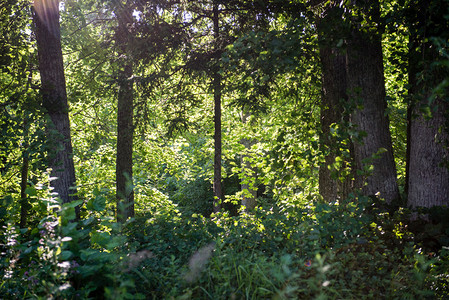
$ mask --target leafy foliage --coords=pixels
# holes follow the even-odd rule
[[[447,252],[444,248],[439,254],[425,255],[410,242],[413,235],[402,228],[388,229],[392,222],[388,213],[379,214],[372,201],[362,198],[355,204],[344,207],[316,202],[307,209],[290,210],[285,208],[257,209],[255,213],[231,217],[227,213],[212,215],[210,220],[198,214],[189,215],[163,199],[153,198],[154,212],[145,213],[121,227],[108,217],[91,217],[75,222],[74,202],[62,207],[45,187],[40,198],[53,212],[41,220],[36,228],[30,231],[18,229],[11,224],[7,227],[2,259],[3,281],[1,288],[2,297],[69,297],[94,298],[100,297],[125,299],[132,298],[167,298],[174,297],[207,299],[220,298],[254,298],[269,297],[288,298],[319,297],[333,299],[342,298],[415,298],[444,296]],[[102,212],[102,207],[92,205],[93,211]]]
[[[0,76],[0,276],[0,298],[11,299],[268,299],[444,299],[449,297],[449,214],[447,207],[410,211],[404,201],[390,208],[382,198],[361,196],[355,189],[347,199],[323,202],[318,186],[319,170],[328,151],[339,153],[332,168],[336,179],[343,180],[351,172],[341,167],[351,156],[349,149],[322,149],[320,119],[321,76],[315,19],[320,13],[320,8],[307,6],[301,1],[128,1],[134,10],[128,29],[133,38],[130,54],[135,66],[134,82],[136,127],[133,155],[133,168],[136,217],[123,224],[115,223],[115,182],[117,73],[120,61],[113,40],[114,32],[113,1],[63,1],[61,7],[61,26],[77,182],[78,201],[63,205],[51,189],[47,159],[48,151],[39,95],[30,11],[27,1],[3,1],[0,5]],[[413,1],[382,1],[384,69],[391,134],[401,189],[406,183],[408,80],[407,22],[413,17],[407,8]],[[223,212],[212,213],[213,109],[210,74],[217,48],[223,87],[223,183],[226,196]],[[330,126],[332,138],[339,143],[364,137],[349,120]],[[428,39],[441,55],[428,70],[448,69],[447,41],[437,36]],[[257,190],[257,207],[249,213],[240,207],[243,182]],[[222,36],[217,39],[221,44],[215,46],[212,40],[211,7],[215,2],[220,6]],[[442,81],[433,89],[435,96],[444,96],[448,82]],[[25,158],[28,162],[25,184],[21,184]],[[22,207],[26,210],[27,222],[21,225]],[[75,220],[75,208],[79,204],[81,219]],[[344,109],[351,110],[353,103],[346,103]],[[368,163],[365,171],[369,174],[372,166]],[[242,144],[246,140],[251,141],[249,148]]]

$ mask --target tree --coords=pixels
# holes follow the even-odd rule
[[[380,197],[390,203],[399,198],[399,193],[388,118],[386,114],[386,99],[383,66],[382,49],[379,28],[380,24],[379,15],[379,1],[361,1],[351,8],[351,31],[347,41],[347,50],[346,54],[347,64],[347,81],[349,96],[355,107],[351,120],[359,133],[354,142],[354,155],[357,172],[355,186],[362,189],[364,195],[375,195],[380,193]]]
[[[399,197],[399,193],[388,118],[385,114],[387,106],[383,70],[382,49],[379,28],[379,3],[375,1],[362,1],[352,5],[341,6],[332,1],[325,6],[323,15],[318,21],[318,30],[320,38],[320,52],[323,89],[321,119],[323,148],[325,152],[325,163],[320,169],[320,192],[327,201],[335,199],[338,195],[345,198],[352,188],[351,173],[354,178],[354,187],[362,190],[363,195],[379,195],[390,203]],[[330,134],[330,127],[335,124],[333,138]],[[350,141],[344,138],[348,133],[352,136]],[[339,180],[332,179],[338,176]],[[353,169],[349,170],[348,165]]]
[[[34,11],[33,16],[38,54],[39,68],[41,79],[41,88],[42,102],[49,118],[47,126],[47,131],[49,142],[55,147],[49,157],[49,165],[52,169],[52,176],[56,178],[51,181],[51,185],[65,204],[76,199],[75,178],[75,172],[72,154],[72,148],[69,117],[68,113],[69,109],[67,97],[60,37],[59,10],[59,1],[55,0],[43,1],[45,0],[36,0],[34,3]],[[77,207],[77,213],[79,216],[79,210]]]
[[[408,205],[412,207],[428,207],[449,205],[449,152],[448,147],[449,139],[448,120],[449,104],[447,99],[448,95],[448,86],[447,79],[449,75],[447,48],[447,41],[449,37],[449,26],[447,20],[449,13],[446,9],[449,3],[445,0],[429,2],[417,0],[410,2],[408,12],[410,36],[409,43],[409,91],[410,101],[409,105],[408,176]]]
[[[345,199],[351,190],[351,184],[352,180],[348,174],[342,174],[346,166],[351,163],[353,153],[352,149],[353,146],[350,140],[346,138],[344,132],[346,127],[344,123],[348,121],[348,113],[344,114],[344,109],[348,104],[347,85],[346,57],[342,42],[345,38],[345,34],[347,30],[343,21],[343,9],[339,7],[335,3],[331,2],[325,9],[317,21],[317,27],[319,38],[319,49],[321,65],[322,77],[321,124],[321,145],[325,154],[324,163],[320,166],[319,177],[319,187],[320,193],[326,202],[330,202],[334,201],[338,198]],[[334,134],[330,133],[333,126]],[[335,160],[338,159],[340,163]]]
[[[213,31],[215,47],[214,52],[214,60],[212,70],[212,83],[214,103],[214,151],[215,149],[214,158],[214,178],[213,182],[214,200],[214,213],[220,210],[223,199],[222,180],[221,170],[222,166],[221,162],[222,158],[221,121],[221,109],[222,87],[219,64],[221,53],[219,42],[220,35],[219,12],[219,6],[218,1],[213,1],[213,14],[212,18],[213,24]]]
[[[132,161],[134,124],[133,123],[133,81],[132,77],[133,73],[132,58],[130,54],[131,41],[132,37],[130,30],[129,30],[133,20],[132,11],[129,1],[125,4],[118,4],[115,11],[118,24],[115,33],[115,39],[118,50],[119,61],[118,66],[118,80],[117,115],[117,144],[116,167],[116,186],[117,208],[117,222],[123,222],[129,218],[134,216],[134,202]]]
[[[248,15],[255,12],[250,10],[252,4],[245,1],[222,1],[214,0],[204,4],[192,3],[188,8],[194,19],[206,16],[210,24],[201,24],[211,30],[209,34],[210,39],[205,39],[201,32],[204,28],[196,28],[199,33],[198,41],[204,39],[204,43],[192,51],[193,55],[189,58],[186,65],[197,71],[205,71],[206,78],[211,78],[211,84],[210,85],[213,96],[214,110],[213,122],[214,120],[214,163],[213,190],[214,198],[213,209],[215,212],[220,210],[224,199],[224,190],[222,180],[222,104],[224,96],[224,91],[229,91],[228,86],[229,82],[228,78],[223,78],[222,74],[226,73],[222,58],[222,54],[226,52],[226,47],[230,45],[236,38],[237,34],[242,34],[243,30],[248,30],[254,24],[248,24]],[[197,65],[202,63],[205,64],[206,68]]]

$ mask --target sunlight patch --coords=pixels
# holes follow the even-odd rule
[[[50,33],[57,37],[59,28],[59,0],[34,0],[34,9],[39,18],[45,25]]]

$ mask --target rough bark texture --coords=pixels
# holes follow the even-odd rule
[[[117,145],[116,168],[116,186],[117,208],[117,222],[123,222],[134,215],[133,170],[132,172],[133,163],[132,159],[134,126],[133,125],[133,84],[132,77],[133,73],[132,62],[128,52],[131,37],[127,25],[132,22],[132,11],[126,7],[119,7],[117,11],[118,27],[116,31],[116,40],[119,51],[119,72],[118,76],[119,84],[117,112]]]
[[[324,48],[320,48],[320,54],[322,66],[322,92],[321,115],[321,126],[322,132],[321,141],[324,148],[328,153],[325,157],[324,165],[320,166],[319,177],[319,185],[320,193],[326,202],[334,201],[338,198],[342,199],[346,198],[350,191],[351,184],[349,178],[343,181],[333,178],[330,167],[335,161],[339,148],[348,148],[350,145],[338,145],[336,140],[330,136],[330,127],[333,123],[340,124],[343,120],[343,113],[341,109],[342,105],[340,101],[347,99],[346,90],[346,70],[345,72],[346,61],[345,57],[338,49]],[[338,174],[340,170],[333,170]]]
[[[47,130],[48,137],[54,146],[55,151],[49,155],[49,165],[52,169],[51,176],[57,178],[50,183],[64,203],[75,200],[75,173],[73,160],[67,97],[60,38],[59,11],[59,1],[55,0],[36,0],[34,4],[33,20],[34,21],[39,63],[39,68],[42,86],[41,90],[43,101],[43,105],[46,110],[50,120]]]
[[[221,76],[219,73],[219,69],[218,62],[221,55],[217,46],[215,57],[215,64],[213,68],[213,83],[212,83],[214,98],[214,151],[215,149],[214,158],[214,177],[213,186],[214,198],[213,211],[217,212],[221,209],[223,197],[222,182],[221,167],[222,149],[221,126]],[[218,44],[219,32],[219,19],[218,4],[214,4],[213,11],[214,38],[216,43]]]
[[[449,92],[446,86],[443,95],[438,96],[429,105],[429,99],[433,89],[441,82],[449,77],[447,69],[438,67],[436,63],[441,59],[435,46],[426,38],[431,37],[439,37],[445,40],[449,39],[449,25],[445,17],[445,13],[441,9],[446,1],[436,1],[431,5],[426,1],[416,1],[413,6],[414,12],[410,28],[409,63],[409,76],[411,105],[409,105],[410,121],[408,147],[409,154],[408,177],[408,205],[412,207],[428,207],[449,205],[449,141],[448,122],[449,104],[447,98]],[[433,113],[430,117],[424,115],[425,107]]]
[[[447,161],[449,157],[448,144],[449,140],[449,136],[446,129],[439,131],[446,126],[447,118],[447,104],[440,100],[434,104],[439,106],[436,112],[432,115],[431,119],[425,119],[417,107],[413,112],[418,116],[411,119],[410,158],[408,196],[408,205],[412,207],[422,206],[427,207],[449,205],[449,171],[447,167]]]
[[[355,101],[357,107],[352,117],[352,121],[360,132],[365,132],[366,136],[359,142],[354,142],[354,153],[357,169],[362,170],[371,164],[374,168],[368,176],[356,176],[356,187],[361,188],[364,195],[374,195],[380,192],[380,197],[385,199],[389,203],[399,198],[399,194],[397,182],[397,177],[389,128],[389,121],[385,113],[387,105],[383,69],[383,62],[380,35],[374,28],[361,28],[360,23],[355,23],[352,28],[352,32],[347,43],[347,66],[348,90],[351,101]],[[374,20],[378,18],[379,10],[378,1],[361,1],[363,6],[359,7]],[[369,159],[381,149],[387,150],[372,161]]]
[[[245,147],[245,152],[241,156],[242,178],[241,186],[241,190],[243,194],[242,201],[242,205],[246,207],[246,211],[252,211],[256,206],[257,191],[256,180],[256,170],[251,164],[249,151],[254,142],[249,139],[245,138],[239,142]],[[243,123],[246,124],[248,120],[249,113],[243,111],[241,118]]]
[[[320,45],[319,44],[322,75],[321,127],[322,132],[320,138],[323,150],[326,154],[324,164],[320,166],[319,175],[319,191],[325,202],[332,202],[338,199],[345,199],[348,195],[351,189],[351,182],[350,177],[342,181],[334,178],[331,172],[339,173],[339,170],[332,171],[330,169],[341,149],[350,147],[350,141],[347,145],[339,144],[337,140],[330,135],[330,126],[334,123],[342,125],[344,118],[342,105],[347,101],[346,64],[346,58],[344,49],[337,47],[339,40],[344,37],[343,28],[335,32],[335,27],[342,27],[342,11],[332,2],[325,10],[322,16],[317,21]]]

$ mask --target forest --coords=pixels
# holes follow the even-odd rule
[[[449,0],[397,0],[1,0],[0,11],[0,299],[449,299]]]

